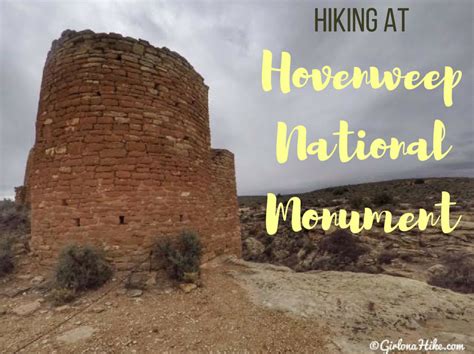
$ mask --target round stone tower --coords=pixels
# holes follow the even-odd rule
[[[211,150],[208,107],[208,89],[202,78],[184,58],[166,48],[156,48],[147,42],[116,34],[66,31],[53,43],[44,68],[36,126],[36,140],[28,161],[26,184],[23,189],[32,208],[32,249],[46,262],[56,258],[61,248],[70,243],[94,244],[104,249],[119,267],[129,267],[145,259],[153,242],[160,237],[177,236],[183,230],[197,231],[203,243],[205,260],[222,253],[240,254],[240,235],[233,155],[228,150]]]

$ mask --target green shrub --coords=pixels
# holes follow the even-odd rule
[[[22,234],[30,232],[30,213],[29,208],[25,207],[20,207],[16,206],[14,202],[5,198],[3,201],[0,201],[0,230],[5,233],[16,234]]]
[[[414,184],[416,185],[420,184],[424,184],[425,182],[425,180],[423,179],[415,179]]]
[[[392,196],[386,192],[383,192],[376,194],[372,199],[373,204],[376,206],[380,206],[389,204],[393,204],[393,200],[394,201]]]
[[[358,196],[354,196],[349,199],[349,203],[350,207],[354,210],[357,210],[363,207],[364,205],[364,201],[362,197]]]
[[[322,238],[319,242],[319,256],[311,263],[311,269],[328,270],[376,273],[377,271],[372,270],[363,264],[358,263],[360,257],[369,252],[369,248],[361,243],[357,237],[344,230],[338,230],[333,233]]]
[[[305,250],[308,254],[309,253],[317,249],[317,247],[316,243],[311,240],[312,239],[307,238],[303,239],[303,240],[301,248]]]
[[[385,250],[380,253],[377,259],[379,264],[389,264],[393,261],[392,260],[398,257],[397,253],[395,251]]]
[[[338,230],[333,233],[324,237],[319,244],[319,248],[321,251],[329,254],[340,263],[352,263],[357,261],[359,257],[369,251],[367,247],[361,244],[358,238],[347,231],[342,230]]]
[[[15,207],[15,203],[13,200],[4,198],[4,199],[0,201],[0,213],[1,213],[6,210],[14,209]]]
[[[406,262],[412,262],[413,260],[413,255],[405,253],[403,253],[399,255],[399,258],[405,261]]]
[[[0,239],[0,277],[2,277],[6,275],[7,274],[12,272],[14,268],[14,259],[10,240],[6,239],[2,239],[1,241]]]
[[[443,264],[446,270],[443,272],[439,272],[432,275],[428,282],[431,285],[447,288],[462,293],[474,293],[474,254],[465,253],[467,254],[452,254],[444,257]]]
[[[57,287],[68,289],[75,291],[97,288],[104,284],[112,276],[112,268],[105,259],[102,253],[94,248],[87,246],[71,245],[63,249],[59,257],[55,275]]]
[[[64,288],[55,288],[49,293],[48,297],[54,306],[60,306],[71,302],[76,299],[77,295],[75,290]]]
[[[333,195],[336,196],[342,195],[349,191],[350,190],[346,187],[337,187],[332,190]]]
[[[171,278],[181,281],[185,281],[189,277],[188,273],[198,273],[201,260],[202,250],[200,241],[197,235],[191,232],[183,232],[180,237],[179,242],[176,246],[168,240],[163,243],[157,244],[153,253],[157,257],[161,258],[167,271]]]

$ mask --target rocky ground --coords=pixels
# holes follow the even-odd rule
[[[324,323],[311,319],[294,317],[282,311],[274,311],[251,301],[244,287],[234,278],[241,270],[230,262],[222,263],[217,261],[204,266],[202,273],[202,286],[187,293],[172,283],[162,274],[154,272],[139,274],[147,278],[145,290],[126,290],[126,274],[116,274],[114,279],[99,290],[86,293],[72,304],[55,307],[49,302],[47,294],[49,273],[27,262],[0,284],[0,352],[49,353],[75,353],[79,352],[120,353],[212,351],[242,352],[247,351],[271,352],[298,351],[319,352],[331,347]]]
[[[326,271],[296,272],[286,267],[248,262],[231,258],[221,258],[204,265],[202,271],[203,285],[187,293],[156,272],[140,273],[147,279],[145,290],[126,290],[125,285],[126,274],[116,274],[114,279],[99,290],[86,293],[71,304],[55,307],[47,300],[48,272],[40,272],[36,266],[27,262],[0,284],[0,346],[2,352],[66,353],[87,352],[107,353],[215,351],[361,353],[367,353],[369,343],[373,340],[404,338],[405,343],[416,342],[420,338],[438,338],[439,343],[462,343],[468,348],[474,347],[472,332],[474,296],[430,286],[423,282],[399,277],[358,273]]]
[[[427,179],[396,181],[334,188],[300,195],[306,208],[361,208],[365,205],[375,205],[381,193],[389,194],[388,203],[381,206],[397,213],[422,207],[427,208],[438,200],[442,190],[448,190],[459,205],[454,208],[454,215],[463,214],[462,226],[450,236],[443,235],[435,228],[423,233],[385,234],[378,228],[358,236],[343,234],[336,230],[292,233],[287,225],[282,225],[277,236],[270,237],[265,234],[264,197],[240,198],[244,258],[258,263],[230,258],[217,259],[202,266],[202,287],[180,287],[161,272],[115,273],[113,279],[100,289],[84,293],[72,303],[55,307],[51,300],[51,270],[38,267],[28,249],[28,211],[12,212],[10,206],[0,209],[0,235],[16,239],[14,246],[16,268],[14,272],[0,278],[0,352],[50,353],[81,352],[116,353],[213,351],[367,353],[370,341],[388,339],[395,341],[402,337],[405,343],[416,343],[420,338],[429,339],[437,338],[440,344],[457,343],[466,345],[465,354],[473,350],[474,297],[470,283],[464,287],[453,281],[456,292],[427,284],[436,274],[446,280],[447,270],[456,269],[455,275],[465,282],[473,277],[474,179]]]
[[[237,261],[241,268],[229,271],[246,290],[254,303],[274,311],[280,311],[298,318],[306,318],[329,326],[330,351],[347,353],[369,353],[368,345],[371,341],[389,339],[395,342],[402,337],[405,343],[416,343],[421,338],[430,339],[437,338],[439,343],[463,343],[469,353],[474,347],[474,337],[472,333],[474,317],[474,296],[456,293],[448,290],[430,286],[420,281],[387,275],[329,271],[316,271],[297,273],[286,267]]]
[[[396,232],[386,235],[380,225],[357,236],[345,238],[339,236],[340,242],[332,237],[334,232],[341,233],[334,228],[326,232],[320,229],[294,233],[288,223],[281,224],[277,235],[270,237],[265,233],[265,197],[241,197],[240,203],[244,259],[287,266],[297,271],[324,270],[336,270],[386,274],[427,281],[433,276],[445,271],[445,258],[449,256],[466,259],[470,265],[474,267],[474,179],[464,178],[444,178],[438,179],[403,180],[331,188],[299,195],[305,208],[318,209],[322,208],[354,210],[362,211],[366,205],[376,210],[390,210],[397,216],[407,211],[417,212],[418,208],[424,208],[429,211],[433,210],[433,204],[439,202],[442,190],[450,192],[452,200],[458,204],[452,207],[452,220],[462,214],[463,218],[458,228],[449,236],[442,234],[439,228],[430,228],[423,232],[415,230],[407,233]],[[330,242],[336,243],[333,248],[341,247],[331,252]],[[280,196],[281,201],[287,200],[291,196]],[[474,275],[471,270],[470,277],[474,283]]]

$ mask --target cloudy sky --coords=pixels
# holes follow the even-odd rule
[[[296,192],[336,185],[408,177],[447,176],[474,176],[473,107],[473,1],[449,1],[383,2],[391,7],[410,7],[406,17],[406,32],[390,33],[314,33],[314,8],[334,6],[335,2],[311,1],[127,1],[20,1],[0,0],[1,83],[0,128],[0,196],[12,195],[14,186],[21,185],[27,154],[34,141],[34,128],[42,70],[51,42],[66,29],[117,32],[132,37],[145,39],[157,47],[166,46],[186,57],[210,86],[210,114],[213,147],[229,149],[235,153],[238,189],[239,194],[263,194],[267,192]],[[261,62],[263,49],[270,49],[278,60],[280,51],[291,51],[294,67],[320,68],[328,64],[335,70],[349,70],[356,65],[365,68],[374,65],[385,71],[397,66],[405,71],[416,70],[423,72],[442,69],[447,65],[463,71],[463,80],[454,90],[454,105],[450,108],[444,107],[441,90],[388,91],[368,89],[314,92],[310,86],[284,95],[278,92],[264,93],[261,87]],[[455,146],[447,159],[437,162],[420,162],[413,157],[393,161],[388,159],[361,161],[343,164],[336,159],[321,163],[315,158],[298,162],[293,151],[287,164],[279,165],[275,158],[276,122],[283,121],[290,125],[302,124],[307,127],[310,139],[326,138],[335,143],[331,134],[338,128],[340,119],[348,120],[352,129],[366,129],[368,141],[376,137],[396,137],[409,141],[420,137],[431,138],[433,121],[441,118],[447,126],[447,143]],[[337,7],[368,7],[369,3],[350,1],[337,1]],[[385,11],[384,6],[378,6],[379,13]]]

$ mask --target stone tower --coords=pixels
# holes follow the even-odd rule
[[[17,188],[18,203],[31,203],[32,228],[31,247],[45,264],[54,261],[63,246],[73,243],[92,244],[103,248],[118,267],[127,268],[145,259],[153,242],[160,237],[177,236],[183,230],[194,230],[200,235],[204,248],[204,260],[225,253],[240,254],[240,234],[233,154],[226,150],[210,149],[208,89],[202,78],[184,58],[166,48],[157,48],[144,41],[111,33],[77,32],[67,30],[53,43],[44,68],[36,125],[36,139],[28,159],[24,186]]]

